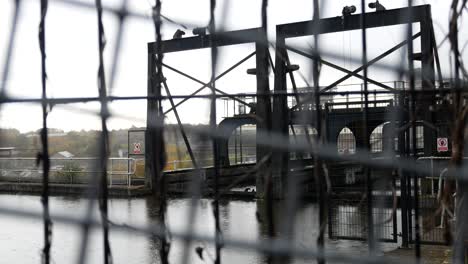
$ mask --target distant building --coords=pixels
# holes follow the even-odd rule
[[[71,153],[67,151],[61,151],[56,153],[51,156],[52,159],[57,158],[74,158],[72,157],[76,156]]]
[[[0,147],[0,157],[12,157],[15,153],[16,155],[17,151],[15,147]]]

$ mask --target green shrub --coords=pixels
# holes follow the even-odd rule
[[[79,165],[73,162],[68,162],[61,168],[57,171],[57,175],[61,177],[65,177],[69,178],[72,177],[72,178],[77,176],[80,175],[83,170]]]

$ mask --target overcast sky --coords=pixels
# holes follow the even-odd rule
[[[56,97],[97,96],[98,43],[97,38],[97,19],[95,10],[77,7],[51,0],[46,26],[47,40],[48,96]],[[8,84],[8,95],[19,97],[41,97],[40,75],[40,55],[38,42],[39,0],[23,0],[20,20]],[[121,53],[115,85],[112,89],[112,95],[146,96],[147,60],[147,42],[154,41],[154,28],[150,19],[145,20],[129,18],[125,24]],[[260,26],[260,10],[261,0],[225,0],[218,2],[216,13],[218,25],[223,25],[226,31]],[[100,108],[98,104],[90,103],[54,107],[48,118],[49,126],[66,130],[100,129],[99,116],[92,113]],[[340,57],[327,59],[341,66],[352,70],[360,65],[350,62],[350,58],[359,58],[361,46],[360,31],[321,35],[321,48]],[[299,0],[289,1],[271,0],[268,7],[269,37],[273,42],[275,25],[312,19],[312,0]],[[162,14],[188,25],[207,25],[209,18],[209,0],[163,0]],[[35,130],[41,127],[41,110],[39,105],[10,104],[2,106],[0,114],[0,128],[16,128],[23,132]],[[210,76],[210,51],[208,49],[165,55],[165,62],[204,81],[208,81]],[[108,122],[111,129],[145,126],[146,110],[146,100],[111,103],[113,118]],[[229,93],[255,92],[255,76],[247,75],[246,69],[254,67],[256,61],[252,58],[218,82],[216,87]],[[404,27],[396,26],[385,29],[370,29],[368,39],[370,59],[404,40]],[[209,104],[207,100],[193,99],[179,107],[183,123],[207,123],[209,118]],[[414,4],[431,4],[437,41],[440,42],[448,30],[448,17],[450,4],[448,0],[419,1]],[[13,8],[13,0],[0,0],[0,68],[2,71]],[[254,50],[253,43],[239,46],[221,48],[217,72],[221,72]],[[109,13],[104,13],[107,44],[105,53],[107,78],[111,68],[117,28],[116,17]],[[167,78],[172,94],[188,94],[201,86],[166,69],[164,73]],[[341,16],[342,6],[355,4],[360,12],[359,0],[323,0],[321,17]],[[129,0],[130,10],[149,15],[152,0]],[[311,62],[290,53],[291,62],[300,65],[302,74],[310,81]],[[323,67],[320,85],[327,85],[345,74]],[[398,77],[395,73],[375,69],[370,71],[370,77],[380,81],[394,81]],[[450,78],[449,44],[441,46],[440,55],[444,74]],[[404,7],[408,0],[381,0],[388,9]],[[178,27],[165,23],[163,29],[163,39],[170,39]],[[401,55],[401,50],[381,62],[392,66],[399,63]],[[313,41],[311,37],[295,39],[287,43],[305,47]],[[464,18],[461,26],[460,41],[462,47],[468,39],[468,32]],[[121,0],[102,1],[107,6],[120,7]],[[360,80],[351,77],[345,84],[359,84]],[[223,113],[222,101],[218,105],[220,119]],[[168,115],[167,122],[175,122],[174,116]],[[415,40],[415,50],[419,49],[419,42]],[[192,36],[191,29],[186,31],[186,36]],[[298,76],[300,86],[305,85]],[[94,4],[92,0],[82,1]],[[462,57],[467,58],[467,50]]]

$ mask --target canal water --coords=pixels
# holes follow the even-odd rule
[[[25,219],[21,217],[0,215],[0,245],[1,263],[41,263],[41,251],[43,244],[43,223],[41,219]],[[256,214],[258,203],[254,201],[234,201],[221,201],[220,210],[222,231],[225,237],[255,241],[265,238],[264,233],[265,228],[257,221]],[[114,263],[136,264],[159,263],[158,251],[159,243],[158,239],[149,235],[144,235],[128,232],[111,232],[110,240]],[[193,224],[195,232],[210,235],[214,233],[214,222],[211,204],[211,200],[204,199],[197,202],[197,214],[195,219],[189,219],[190,199],[174,199],[169,201],[167,219],[170,230],[185,230],[187,223]],[[110,199],[109,204],[110,220],[116,223],[134,225],[145,225],[157,222],[157,212],[158,206],[150,196],[145,198],[119,199]],[[52,253],[53,263],[76,263],[81,239],[81,228],[57,222],[53,224]],[[299,209],[295,226],[295,242],[298,247],[315,248],[318,229],[318,212],[316,204],[310,203]],[[63,197],[50,197],[51,214],[65,214],[76,217],[83,217],[86,213],[87,201],[79,198]],[[0,199],[0,205],[18,209],[41,213],[40,196],[1,194]],[[222,263],[265,263],[264,256],[253,251],[240,250],[226,247],[222,250]],[[327,250],[344,253],[351,253],[355,256],[368,252],[365,243],[358,241],[334,240],[326,240]],[[212,247],[199,242],[194,242],[189,251],[189,263],[213,263],[214,251]],[[93,230],[87,247],[87,263],[102,263],[102,238],[100,230]],[[171,245],[170,258],[170,263],[181,263],[184,250],[184,241],[173,240]],[[396,248],[397,244],[383,244],[382,250],[390,250]],[[203,247],[203,261],[196,253],[195,247]],[[314,261],[299,260],[296,263],[310,263]],[[99,213],[96,208],[95,217],[99,220]]]

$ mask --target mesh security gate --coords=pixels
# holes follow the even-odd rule
[[[337,199],[332,199],[330,211],[329,226],[329,238],[334,239],[363,240],[367,240],[367,222],[366,218],[367,212],[366,204],[366,199],[345,199],[335,198]],[[394,214],[392,208],[376,208],[373,210],[374,224],[374,229],[379,240],[383,242],[397,242],[397,229],[396,214]]]
[[[363,180],[363,168],[358,166],[350,167],[348,164],[347,168],[341,168],[344,175],[342,185],[333,188],[333,192],[329,199],[329,214],[328,216],[329,238],[334,239],[363,240],[367,240],[368,236],[368,228],[367,219],[368,215],[367,202],[365,187]],[[376,239],[385,242],[397,242],[397,225],[396,202],[395,181],[388,177],[387,180],[377,180],[376,186],[382,187],[373,192],[373,202],[374,206],[372,212],[374,230]],[[371,171],[371,175],[375,178],[379,176],[377,171]],[[338,175],[337,168],[333,172]]]
[[[445,245],[450,243],[448,237],[453,235],[451,230],[455,224],[454,217],[454,207],[457,200],[453,192],[448,203],[448,204],[441,203],[443,186],[446,179],[447,169],[449,165],[450,157],[423,157],[418,159],[419,162],[431,168],[432,174],[419,177],[417,181],[413,179],[411,182],[412,187],[417,183],[419,188],[418,197],[420,214],[418,220],[421,227],[421,243],[426,244]],[[411,244],[415,242],[415,228],[416,218],[414,213],[414,192],[412,190],[410,200],[413,202],[409,204],[408,212],[410,225],[409,235]]]

